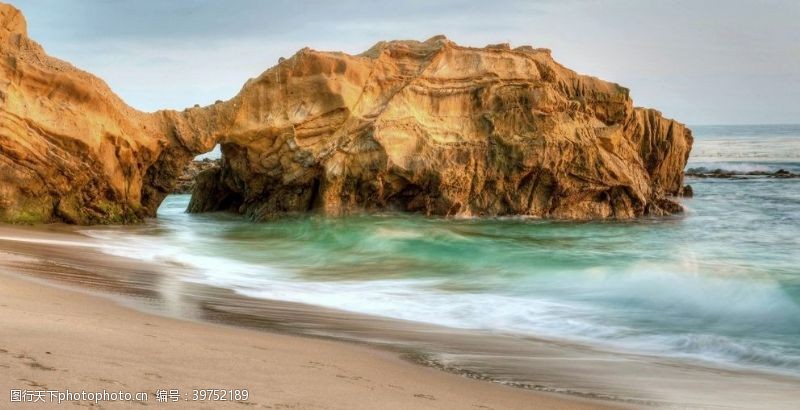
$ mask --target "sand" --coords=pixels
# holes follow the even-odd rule
[[[603,407],[607,404],[510,387],[474,380],[407,362],[392,353],[359,345],[182,320],[147,314],[121,305],[109,298],[13,274],[0,268],[0,321],[2,328],[0,335],[0,408],[10,407],[10,389],[149,392],[148,402],[100,402],[100,408],[140,408],[144,405],[161,405],[174,408],[301,408],[327,409],[392,408],[480,409],[527,408],[579,409]],[[184,402],[185,394],[192,399],[194,389],[248,389],[250,398],[236,402]],[[157,403],[155,391],[180,389],[181,403]],[[18,257],[0,253],[5,262]]]
[[[352,313],[297,303],[248,298],[227,290],[184,280],[193,274],[190,268],[107,255],[99,242],[80,234],[80,228],[51,225],[24,228],[0,225],[0,408],[9,407],[10,389],[23,389],[149,392],[148,405],[156,405],[156,390],[179,389],[179,399],[192,398],[194,389],[249,389],[249,398],[241,401],[256,408],[576,408],[623,407],[795,409],[800,401],[800,377],[743,369],[725,368],[695,361],[620,352],[569,342],[450,328]],[[247,408],[232,402],[201,403],[182,401],[175,408]],[[466,377],[503,381],[516,387]],[[108,409],[126,405],[98,403]],[[142,407],[137,403],[127,403],[127,407]]]

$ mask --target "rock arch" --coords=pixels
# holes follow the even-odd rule
[[[490,46],[485,48],[462,47],[439,35],[426,41],[383,41],[358,56],[304,49],[246,83],[236,97],[204,107],[144,113],[127,106],[101,79],[47,55],[27,34],[24,17],[15,8],[0,3],[0,222],[132,223],[154,214],[185,165],[195,156],[221,144],[223,152],[222,168],[204,174],[190,211],[231,210],[259,219],[311,210],[331,214],[390,209],[442,215],[524,215],[573,219],[627,217],[675,212],[681,208],[667,197],[681,193],[683,170],[693,141],[689,129],[653,110],[635,108],[625,87],[570,71],[553,60],[548,50],[529,47]]]

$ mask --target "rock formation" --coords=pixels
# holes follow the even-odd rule
[[[686,169],[685,176],[689,177],[698,178],[736,179],[764,178],[777,179],[789,179],[800,178],[800,173],[794,173],[784,169],[780,169],[776,171],[759,170],[753,171],[747,171],[727,170],[719,168],[711,169],[704,167],[695,167]]]
[[[207,170],[214,168],[219,168],[220,164],[220,160],[216,159],[205,158],[201,160],[193,160],[184,168],[182,172],[177,178],[177,180],[171,192],[174,194],[191,194],[193,191],[199,174]]]
[[[523,215],[574,219],[623,218],[679,212],[680,206],[667,197],[681,194],[684,167],[693,141],[689,129],[653,110],[634,108],[626,88],[591,77],[580,75],[554,62],[548,50],[499,44],[480,49],[459,46],[439,35],[428,40],[381,42],[359,56],[304,49],[248,82],[234,99],[209,106],[145,114],[126,106],[101,80],[48,56],[26,36],[24,20],[17,10],[0,4],[0,120],[0,220],[63,221],[76,223],[127,222],[151,216],[191,157],[221,143],[222,165],[200,173],[189,211],[231,210],[256,219],[312,211],[333,215],[366,211],[393,210],[438,215]]]
[[[28,38],[25,19],[19,11],[11,6],[0,3],[0,221],[23,222],[114,223],[135,222],[146,216],[154,216],[158,205],[170,191],[176,177],[196,154],[210,149],[215,142],[194,139],[203,133],[188,133],[179,129],[174,119],[180,114],[172,112],[145,114],[129,107],[115,95],[103,81],[64,62],[46,55],[39,45]]]

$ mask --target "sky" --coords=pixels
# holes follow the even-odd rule
[[[338,1],[194,0],[170,1],[149,0],[9,0],[27,16],[29,33],[48,53],[102,77],[128,104],[145,111],[203,105],[234,96],[248,78],[254,77],[304,47],[359,53],[381,40],[402,39],[424,40],[439,33],[462,45],[477,46],[504,42],[552,49],[554,58],[566,67],[629,87],[636,105],[657,108],[666,115],[689,124],[745,124],[800,123],[800,0],[725,1],[569,0],[512,1],[496,0],[474,2],[450,0]]]

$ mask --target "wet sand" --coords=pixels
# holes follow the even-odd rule
[[[276,407],[280,404],[329,408],[373,408],[379,399],[382,407],[420,408],[560,408],[661,406],[687,408],[731,407],[736,408],[794,408],[800,400],[800,379],[790,376],[719,368],[676,360],[603,351],[588,346],[507,335],[474,332],[342,312],[300,304],[247,298],[223,289],[186,282],[184,267],[149,264],[99,253],[93,241],[71,232],[69,227],[50,226],[30,228],[0,227],[0,271],[3,275],[0,315],[11,330],[0,337],[0,367],[9,366],[0,382],[2,390],[45,384],[50,389],[128,386],[125,390],[188,389],[205,387],[250,388],[252,403]],[[47,282],[21,281],[21,275]],[[90,360],[96,352],[104,361]],[[76,284],[92,293],[72,289]],[[53,288],[54,282],[71,288]],[[412,360],[429,366],[413,366]]]
[[[98,408],[138,408],[157,405],[176,408],[312,408],[316,409],[409,408],[463,409],[472,408],[520,408],[585,409],[597,407],[589,401],[563,397],[477,381],[407,362],[392,353],[359,345],[168,318],[136,311],[101,296],[46,284],[11,274],[5,267],[0,275],[0,320],[3,330],[0,340],[0,389],[3,393],[0,408],[45,408],[50,405],[10,403],[9,390],[14,389],[74,391],[149,392],[148,401],[118,402],[100,402]],[[192,402],[193,389],[247,389],[250,397],[236,401]],[[157,403],[155,391],[179,389],[179,403]],[[3,262],[25,263],[32,262],[2,254]]]

